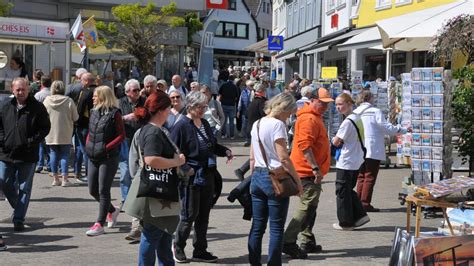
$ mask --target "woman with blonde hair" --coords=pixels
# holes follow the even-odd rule
[[[93,93],[93,102],[94,106],[91,111],[89,125],[89,132],[86,141],[86,152],[89,158],[88,167],[88,178],[89,192],[99,203],[99,213],[97,221],[86,233],[89,236],[96,236],[104,233],[103,226],[107,220],[109,229],[114,226],[119,212],[119,208],[112,205],[111,200],[110,191],[114,176],[118,169],[120,144],[125,138],[125,132],[121,114],[119,109],[117,100],[112,89],[106,86],[98,86]]]
[[[353,190],[356,184],[359,170],[364,161],[365,149],[362,138],[356,123],[360,119],[357,115],[352,113],[354,102],[349,94],[343,93],[336,98],[336,108],[345,118],[332,141],[333,145],[341,148],[341,153],[336,162],[336,177],[337,215],[339,222],[333,224],[333,228],[337,230],[352,230],[369,222],[370,220],[359,199],[357,193]]]
[[[298,185],[299,193],[303,190],[300,179],[288,154],[287,145],[287,128],[285,122],[291,114],[296,113],[296,102],[293,96],[288,93],[281,93],[270,100],[265,107],[265,112],[267,115],[254,123],[251,132],[250,161],[250,168],[252,173],[250,189],[252,200],[252,225],[248,239],[249,259],[250,264],[255,265],[261,265],[261,250],[262,240],[268,219],[270,224],[270,239],[268,257],[267,261],[268,265],[282,265],[281,259],[283,240],[284,227],[287,215],[289,203],[289,197],[277,198],[274,192],[269,174],[269,169],[277,168],[281,166],[294,178]],[[260,149],[260,142],[264,150]]]
[[[50,164],[53,177],[53,181],[52,186],[61,186],[66,187],[71,185],[71,183],[68,179],[68,163],[71,144],[71,137],[73,133],[74,123],[78,118],[77,108],[73,100],[69,97],[64,95],[65,93],[65,87],[63,81],[54,81],[51,86],[51,95],[46,97],[43,103],[48,113],[51,124],[51,129],[45,139],[46,144],[50,147]],[[60,181],[59,169],[59,165],[61,170],[62,182]]]

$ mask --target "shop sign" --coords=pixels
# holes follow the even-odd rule
[[[337,75],[338,71],[337,67],[322,67],[321,76],[322,79],[337,79]]]
[[[270,35],[269,37],[268,35],[268,50],[271,51],[279,51],[283,50],[283,36],[274,36]]]
[[[20,37],[26,37],[36,39],[55,39],[66,40],[68,32],[68,25],[65,23],[59,23],[55,22],[41,21],[37,23],[33,20],[9,18],[0,18],[0,35],[6,35]]]
[[[160,33],[158,37],[158,41],[160,44],[167,45],[177,45],[186,46],[188,43],[188,38],[187,27],[172,27],[172,28],[162,26],[164,27],[160,27]]]
[[[206,0],[206,5],[207,9],[227,9],[228,7],[228,0]]]

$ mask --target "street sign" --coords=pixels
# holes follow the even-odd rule
[[[283,36],[274,36],[270,35],[269,37],[268,35],[268,50],[271,51],[279,51],[283,50]]]
[[[227,9],[228,7],[228,0],[206,0],[206,5],[207,9]]]
[[[321,76],[322,79],[335,79],[337,78],[337,74],[338,70],[337,67],[322,67]]]

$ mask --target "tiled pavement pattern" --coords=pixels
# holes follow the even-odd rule
[[[0,230],[4,235],[10,250],[0,253],[0,265],[136,265],[138,246],[130,244],[123,238],[129,229],[130,217],[123,213],[118,218],[118,228],[106,229],[107,234],[96,237],[86,237],[85,232],[95,221],[98,211],[98,205],[88,193],[87,186],[61,187],[51,187],[51,178],[46,174],[35,174],[31,201],[26,222],[27,228],[25,232],[14,233],[10,222],[11,208],[5,201],[0,202]],[[392,168],[380,172],[374,195],[374,206],[381,208],[381,213],[370,213],[371,222],[359,230],[350,232],[335,231],[331,225],[336,221],[334,181],[336,173],[332,172],[324,179],[323,189],[314,230],[318,242],[324,249],[323,253],[310,255],[307,260],[289,260],[285,256],[284,263],[290,265],[387,265],[395,226],[405,226],[405,209],[397,199],[403,176],[408,175],[409,169]],[[223,159],[219,159],[219,169],[224,179],[223,193],[211,215],[208,237],[209,241],[209,250],[220,258],[218,263],[224,265],[247,264],[247,238],[251,223],[241,219],[243,212],[238,203],[231,204],[226,199],[229,192],[238,182],[232,171],[242,164],[248,157],[248,148],[242,147],[242,142],[226,143],[233,149],[236,159],[228,166]],[[422,225],[424,229],[428,227],[435,228],[440,224],[441,218],[423,220]],[[115,179],[112,190],[115,205],[120,197],[118,178]],[[292,198],[287,222],[296,207],[296,198]],[[192,241],[190,238],[186,251],[189,258],[192,254]],[[268,233],[263,242],[264,255],[268,247]]]

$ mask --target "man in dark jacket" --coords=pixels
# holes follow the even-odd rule
[[[39,156],[39,144],[48,134],[51,126],[48,114],[46,108],[29,94],[28,81],[23,78],[16,78],[12,83],[12,89],[14,97],[5,99],[0,106],[0,186],[13,209],[13,223],[15,231],[24,231],[24,222],[31,194],[32,184],[35,166]],[[16,189],[15,183],[18,184],[19,190]]]

